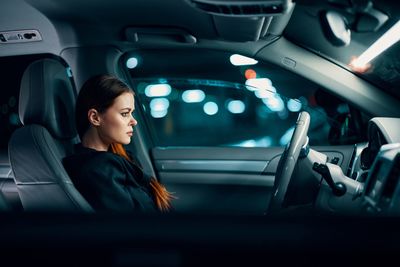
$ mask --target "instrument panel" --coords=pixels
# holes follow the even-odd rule
[[[400,215],[400,125],[400,119],[396,118],[375,118],[370,121],[368,132],[369,140],[368,145],[361,154],[360,165],[362,169],[369,169],[368,176],[365,185],[365,190],[363,196],[363,209],[369,213],[376,213],[396,215]]]

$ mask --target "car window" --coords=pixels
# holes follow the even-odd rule
[[[298,114],[301,110],[307,110],[312,116],[309,135],[311,145],[345,144],[364,140],[365,136],[356,126],[362,121],[355,114],[360,112],[343,101],[325,91],[317,85],[282,68],[263,62],[251,62],[253,65],[234,65],[240,56],[220,51],[208,50],[194,51],[190,50],[176,51],[144,50],[129,54],[124,58],[133,86],[145,115],[155,144],[159,146],[225,146],[258,147],[281,146],[286,145],[290,140]]]

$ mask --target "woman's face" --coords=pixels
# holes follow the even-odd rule
[[[100,124],[98,128],[98,132],[101,139],[104,143],[108,145],[112,143],[129,144],[131,140],[133,133],[133,127],[137,125],[137,121],[133,118],[132,113],[134,110],[134,98],[132,93],[126,92],[115,98],[114,102],[103,114],[99,114],[100,118]]]

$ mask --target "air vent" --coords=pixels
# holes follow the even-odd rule
[[[291,0],[255,0],[251,1],[219,0],[189,0],[192,5],[197,8],[203,11],[214,15],[231,16],[239,16],[243,17],[252,16],[265,16],[278,15],[286,12],[291,4]]]

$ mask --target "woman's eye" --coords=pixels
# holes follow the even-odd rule
[[[125,117],[129,116],[129,112],[128,112],[121,113],[122,116]]]

